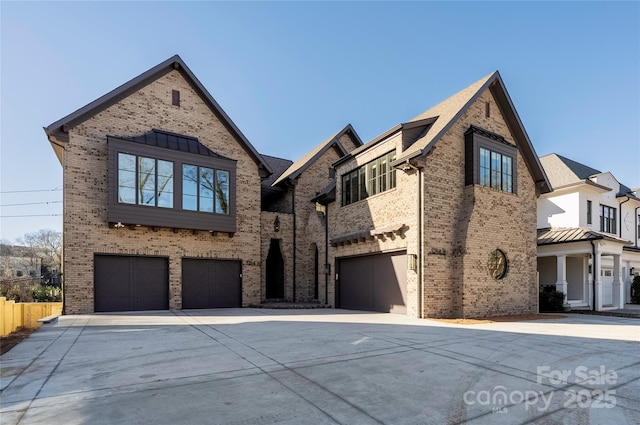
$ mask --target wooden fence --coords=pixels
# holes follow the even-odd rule
[[[62,302],[15,303],[14,301],[7,301],[5,297],[0,297],[0,336],[5,336],[21,327],[32,329],[37,329],[41,324],[36,320],[52,315],[60,315],[62,312]]]

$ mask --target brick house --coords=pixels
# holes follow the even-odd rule
[[[399,124],[335,163],[337,179],[334,196],[327,196],[330,242],[329,263],[335,267],[336,285],[329,287],[329,301],[343,307],[403,313],[419,317],[463,317],[537,312],[536,261],[536,198],[551,189],[536,154],[498,72],[494,72],[406,123]]]
[[[64,277],[65,313],[248,306],[269,300],[312,301],[347,308],[404,313],[414,316],[452,317],[534,312],[537,304],[536,265],[536,197],[551,188],[497,71],[410,121],[397,126],[365,145],[349,124],[297,161],[259,154],[179,57],[175,56],[44,129],[64,169]]]
[[[574,309],[585,309],[601,311],[623,308],[631,299],[631,284],[635,276],[640,275],[640,189],[632,189],[621,183],[609,172],[603,172],[556,154],[551,154],[539,158],[554,190],[538,198],[538,268],[541,286],[552,285],[565,294],[565,301]]]

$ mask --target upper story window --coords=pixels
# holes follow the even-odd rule
[[[236,161],[221,156],[213,152],[193,138],[155,130],[142,136],[127,138],[108,137],[109,151],[109,199],[107,218],[109,222],[128,224],[227,232],[236,232],[235,208],[236,190]]]
[[[367,198],[370,196],[395,188],[396,184],[395,170],[392,169],[391,164],[396,159],[396,152],[392,151],[373,160],[361,166],[342,176],[342,205],[344,206]]]
[[[119,152],[118,157],[118,202],[122,203],[169,208],[173,208],[173,190],[174,168],[173,162]]]
[[[587,224],[592,224],[592,202],[591,200],[587,200]]]
[[[508,143],[503,137],[471,125],[471,127],[465,134],[465,185],[477,184],[508,193],[517,193],[517,151],[516,147]]]
[[[600,231],[611,233],[615,234],[617,230],[616,219],[616,209],[605,205],[600,205]]]
[[[182,203],[183,209],[188,210],[222,214],[229,214],[229,172],[205,167],[201,167],[194,165],[184,164],[182,168]]]
[[[479,185],[486,186],[509,193],[513,193],[513,158],[509,156],[481,147],[480,154]]]

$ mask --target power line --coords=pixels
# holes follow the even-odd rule
[[[41,217],[58,216],[62,216],[62,214],[36,214],[32,215],[4,215],[0,216],[0,218],[13,218],[32,217]]]
[[[58,187],[57,188],[49,189],[29,190],[6,191],[0,191],[1,194],[20,193],[24,193],[43,192],[60,191],[64,190],[62,188]]]
[[[8,204],[0,205],[0,207],[20,206],[32,205],[51,204],[61,203],[63,201],[59,200],[61,201],[50,201],[40,202],[26,203]]]

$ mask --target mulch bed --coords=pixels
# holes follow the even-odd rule
[[[478,324],[484,324],[502,322],[512,322],[534,320],[545,320],[566,318],[567,316],[559,314],[522,314],[520,315],[511,315],[480,318],[467,318],[445,319],[428,318],[428,320],[433,320],[448,323],[469,325]]]
[[[0,337],[0,355],[4,354],[10,350],[16,345],[26,338],[36,330],[32,329],[19,328],[19,329],[8,335],[4,337]]]

